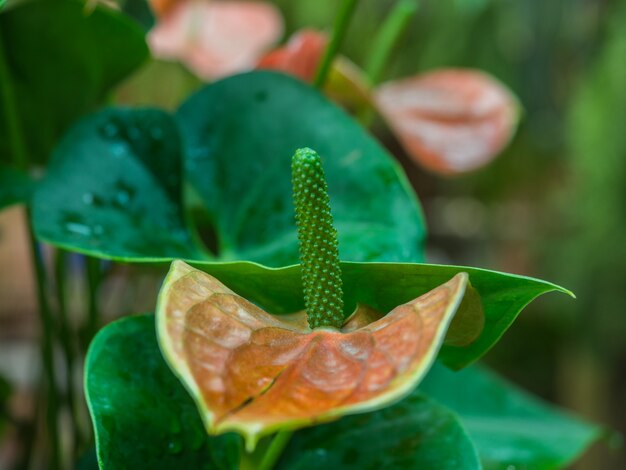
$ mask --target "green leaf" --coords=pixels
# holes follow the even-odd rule
[[[484,314],[484,326],[480,335],[475,341],[465,346],[455,346],[445,343],[438,357],[449,367],[461,368],[481,357],[495,344],[525,306],[541,294],[554,291],[572,294],[555,284],[527,277],[468,267],[402,263],[364,263],[342,262],[342,273],[345,307],[344,314],[349,315],[358,303],[365,304],[381,312],[387,313],[397,306],[407,302],[446,282],[459,272],[467,272],[474,292],[478,293]],[[260,305],[272,313],[290,313],[304,308],[299,266],[272,269],[253,263],[240,262],[236,263],[191,263],[196,267],[214,276],[242,296]],[[474,310],[477,298],[469,302],[464,302],[457,313],[457,317],[475,312],[465,312],[465,308]]]
[[[11,205],[25,202],[29,199],[34,187],[34,183],[27,174],[8,166],[0,164],[0,210]]]
[[[321,150],[330,191],[335,222],[339,232],[341,257],[352,260],[420,260],[424,231],[419,206],[397,164],[346,115],[311,88],[291,78],[273,73],[260,72],[233,77],[206,87],[183,106],[179,118],[185,130],[188,178],[196,185],[218,234],[220,260],[253,260],[277,266],[298,262],[298,247],[291,192],[291,156],[297,147],[309,142]],[[165,115],[160,116],[163,144],[154,151],[151,124],[140,125],[153,111],[110,110],[81,120],[72,128],[57,147],[47,175],[35,198],[35,224],[38,236],[51,243],[100,257],[137,262],[170,260],[174,258],[201,260],[206,258],[189,238],[190,231],[175,220],[176,230],[184,231],[179,244],[151,242],[158,237],[171,238],[165,228],[142,223],[140,213],[122,205],[108,205],[105,213],[81,202],[89,188],[96,188],[100,197],[109,197],[105,190],[116,191],[111,185],[118,180],[130,185],[139,169],[129,173],[130,166],[146,168],[141,182],[132,185],[150,219],[170,221],[172,212],[183,214],[183,204],[179,196],[170,197],[165,206],[155,189],[171,186],[181,187],[181,151],[176,130]],[[80,214],[80,235],[67,230],[67,213]],[[306,110],[306,117],[298,118],[285,96]],[[107,136],[107,120],[114,120],[115,135]],[[167,166],[175,171],[158,171],[152,169]]]
[[[151,29],[155,24],[155,16],[147,0],[120,0],[119,4],[124,12],[142,26],[146,31]]]
[[[420,391],[455,411],[460,417],[477,448],[486,470],[550,470],[564,467],[575,459],[595,440],[600,436],[600,429],[540,401],[486,370],[475,366],[460,372],[453,372],[436,364],[419,387]]]
[[[273,266],[291,264],[298,260],[298,249],[293,212],[290,171],[291,157],[296,149],[309,146],[321,155],[328,184],[334,221],[338,230],[341,259],[355,261],[421,261],[424,224],[416,198],[399,166],[385,150],[345,113],[309,86],[290,77],[273,72],[253,72],[232,77],[205,87],[187,100],[178,112],[186,148],[188,175],[205,202],[207,210],[215,225],[223,258],[249,260]]]
[[[99,332],[91,344],[86,361],[86,395],[95,430],[97,452],[100,469],[127,469],[146,468],[175,469],[196,468],[225,470],[238,468],[240,453],[240,439],[233,433],[211,438],[207,435],[194,403],[182,385],[170,371],[162,358],[156,339],[153,314],[125,318],[109,325]]]
[[[152,258],[156,256],[206,259],[187,228],[182,206],[182,165],[179,136],[174,119],[167,112],[151,109],[109,109],[83,119],[68,132],[56,147],[47,174],[36,191],[33,202],[33,214],[36,233],[39,238],[73,250],[104,257],[111,253],[121,256]]]
[[[21,3],[0,13],[0,159],[24,162],[27,157],[30,161],[44,162],[59,136],[77,117],[91,110],[105,99],[108,92],[147,58],[148,52],[143,31],[133,20],[109,8],[98,7],[90,12],[80,0],[35,0]]]
[[[395,405],[375,412],[345,417],[336,422],[299,431],[294,435],[277,467],[284,470],[355,469],[376,469],[469,470],[481,468],[478,457],[470,439],[453,413],[419,393],[414,393]]]

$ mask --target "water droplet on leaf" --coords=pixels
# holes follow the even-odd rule
[[[181,452],[183,449],[182,441],[177,438],[173,438],[175,439],[170,440],[168,444],[168,451],[173,454],[177,454]]]
[[[87,205],[92,205],[94,201],[94,197],[93,193],[84,193],[82,197],[83,202]]]
[[[113,123],[111,122],[106,122],[99,129],[101,136],[107,139],[113,139],[118,137],[119,135],[119,130],[117,126]]]
[[[92,228],[86,225],[74,222],[69,222],[65,224],[65,229],[69,232],[79,235],[86,236],[90,236],[92,233]]]

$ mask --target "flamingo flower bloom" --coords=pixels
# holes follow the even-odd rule
[[[372,104],[384,118],[410,158],[426,169],[442,175],[451,175],[473,171],[491,162],[503,149],[511,138],[518,122],[519,106],[515,97],[505,86],[486,73],[469,69],[442,69],[388,82],[369,90],[363,72],[344,57],[336,59],[329,82],[333,83],[333,76],[342,78],[339,86],[326,87],[325,92],[333,99],[351,109],[359,109],[354,103]],[[324,51],[326,37],[321,33],[310,30],[304,30],[295,34],[286,45],[269,53],[259,62],[258,67],[276,69],[297,77],[304,81],[311,82]]]
[[[200,78],[213,79],[226,76],[253,68],[262,54],[281,38],[283,30],[282,17],[277,9],[269,3],[247,1],[183,0],[165,9],[154,28],[149,32],[148,41],[155,57],[170,60],[179,60]]]
[[[299,149],[292,160],[292,181],[301,258],[301,275],[306,311],[285,316],[274,316],[241,297],[213,277],[180,261],[174,262],[160,294],[157,310],[157,330],[163,355],[195,399],[208,432],[214,434],[235,430],[245,437],[248,449],[252,450],[261,436],[280,430],[293,429],[334,419],[345,414],[377,409],[405,396],[417,385],[433,363],[451,321],[463,298],[468,282],[468,274],[460,273],[444,284],[382,316],[368,307],[360,306],[344,320],[343,291],[336,230],[333,225],[327,188],[319,155],[310,149]]]
[[[403,397],[413,390],[431,366],[441,345],[448,326],[462,299],[467,283],[467,274],[460,273],[446,283],[410,302],[399,306],[383,317],[367,307],[359,306],[340,328],[309,328],[304,313],[281,316],[271,315],[238,295],[210,275],[179,261],[173,264],[162,291],[157,312],[158,333],[164,357],[195,399],[208,432],[214,435],[235,430],[245,436],[248,449],[253,449],[260,437],[282,429],[294,429],[335,419],[343,415],[381,408]]]

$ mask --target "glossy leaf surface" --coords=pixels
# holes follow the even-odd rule
[[[520,470],[552,470],[564,467],[581,454],[600,434],[599,428],[584,422],[533,397],[485,369],[475,366],[460,372],[453,372],[436,363],[420,387],[420,391],[457,413],[477,448],[486,470],[507,470],[513,468]]]
[[[259,72],[230,78],[206,87],[183,106],[178,118],[185,131],[188,179],[198,188],[218,235],[220,260],[245,259],[276,266],[297,263],[298,247],[291,197],[291,157],[296,148],[311,144],[321,151],[329,186],[334,218],[340,234],[340,257],[353,260],[420,260],[424,229],[420,208],[404,176],[388,154],[342,112],[315,91],[291,78],[270,72]],[[192,240],[182,219],[183,205],[179,192],[183,182],[179,168],[182,164],[178,135],[168,116],[157,111],[108,110],[82,120],[67,134],[56,149],[47,175],[35,198],[35,224],[38,236],[48,242],[101,257],[141,262],[179,258],[197,260],[207,259]],[[102,199],[116,197],[122,191],[132,192],[134,202],[106,203],[106,211],[86,194],[90,192]],[[67,222],[80,224],[79,234],[67,229]]]
[[[297,80],[274,72],[253,72],[217,82],[193,95],[183,104],[178,114],[184,134],[189,178],[205,201],[206,207],[216,226],[223,256],[228,259],[246,259],[273,266],[280,266],[296,262],[298,249],[291,198],[290,160],[296,148],[311,147],[322,155],[335,223],[339,233],[340,259],[356,261],[420,261],[424,229],[423,220],[415,197],[399,167],[383,149],[343,112],[311,88]]]
[[[446,282],[460,272],[467,272],[472,289],[470,301],[464,299],[457,315],[472,323],[482,316],[476,314],[476,300],[473,290],[480,296],[484,326],[477,339],[468,344],[463,334],[456,332],[451,341],[444,343],[439,358],[447,365],[453,368],[461,368],[481,357],[495,344],[525,306],[541,294],[554,291],[572,293],[554,284],[536,279],[469,267],[400,263],[361,263],[344,262],[341,264],[345,306],[344,315],[349,315],[358,304],[364,304],[380,312],[386,312],[421,295]],[[290,313],[304,309],[299,269],[298,265],[274,270],[252,263],[234,263],[192,263],[197,267],[217,278],[244,298],[256,303],[271,313]]]
[[[143,62],[148,53],[142,29],[132,20],[121,13],[104,7],[98,7],[90,13],[86,12],[84,2],[76,0],[47,1],[36,0],[22,3],[0,13],[0,98],[2,105],[17,120],[9,122],[7,113],[0,113],[0,159],[7,161],[15,151],[23,153],[32,161],[44,162],[59,136],[77,117],[91,110],[104,100],[108,91]]]
[[[109,325],[98,333],[91,345],[86,362],[86,394],[95,430],[98,460],[102,469],[125,469],[148,468],[170,469],[199,468],[214,470],[234,470],[238,468],[240,452],[240,439],[232,434],[215,437],[208,437],[193,402],[182,385],[170,371],[161,356],[154,331],[154,315],[143,315],[125,318]]]
[[[443,69],[383,84],[376,92],[376,100],[378,107],[412,159],[433,172],[450,175],[474,170],[485,165],[497,156],[510,139],[515,129],[518,117],[517,102],[511,93],[500,83],[486,74],[478,71],[461,69]]]
[[[379,408],[404,396],[414,388],[433,362],[451,319],[461,302],[468,277],[464,272],[422,296],[394,309],[384,317],[367,324],[369,310],[358,308],[341,331],[326,328],[311,330],[301,316],[295,319],[270,315],[234,293],[215,278],[180,261],[174,261],[161,291],[157,309],[157,329],[161,348],[172,370],[180,377],[196,401],[209,433],[222,433],[228,430],[236,430],[244,435],[251,451],[260,437],[281,429],[292,429],[335,419],[340,416]]]
[[[482,469],[471,441],[457,419],[450,411],[419,393],[415,392],[408,397],[393,406],[374,412],[342,418],[340,421],[299,431],[294,435],[277,467],[281,470],[308,470],[331,469],[359,470],[364,469],[475,470]]]
[[[153,109],[132,110],[120,108],[106,110],[85,118],[75,125],[56,147],[50,166],[34,197],[33,210],[35,229],[39,238],[79,251],[102,256],[113,253],[123,256],[161,257],[180,256],[200,259],[204,256],[186,228],[182,205],[182,161],[179,135],[173,118],[165,112]]]
[[[14,204],[26,202],[29,198],[34,188],[34,183],[27,174],[8,166],[0,164],[0,210],[6,207]]]

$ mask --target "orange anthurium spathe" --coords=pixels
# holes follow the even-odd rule
[[[295,33],[289,40],[287,44],[272,51],[263,56],[257,65],[258,69],[266,69],[279,70],[299,78],[304,81],[308,82],[312,82],[319,63],[326,47],[328,42],[327,36],[320,32],[313,30],[305,29]]]
[[[161,291],[157,309],[157,331],[163,355],[195,399],[208,432],[213,435],[235,430],[245,436],[247,448],[252,451],[260,437],[279,430],[294,429],[335,419],[343,415],[377,409],[403,397],[414,389],[433,363],[449,325],[463,297],[468,280],[467,274],[459,273],[449,281],[416,299],[394,309],[382,318],[370,309],[359,306],[340,329],[327,328],[309,329],[303,314],[273,316],[238,295],[211,276],[180,261],[174,261]]]

